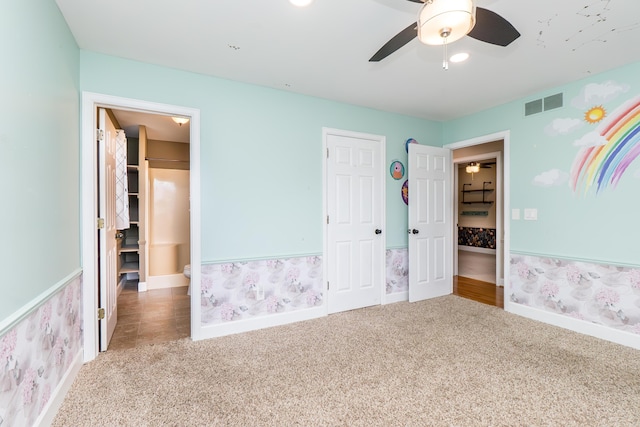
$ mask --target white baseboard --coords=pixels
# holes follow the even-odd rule
[[[640,335],[627,332],[582,320],[526,306],[507,300],[505,303],[505,310],[512,313],[538,321],[556,326],[601,339],[633,348],[640,349]]]
[[[200,331],[195,340],[199,340],[213,338],[261,329],[269,327],[278,326],[321,317],[327,316],[326,307],[322,306],[297,311],[264,316],[243,320],[233,321],[200,327]]]
[[[138,282],[138,292],[144,292],[148,290],[146,282]]]
[[[50,426],[62,404],[67,393],[71,387],[75,379],[83,364],[83,350],[81,349],[74,358],[72,363],[60,382],[53,392],[49,400],[36,420],[33,426]]]
[[[400,292],[389,294],[385,294],[383,305],[388,304],[405,301],[408,301],[408,291],[403,291],[405,292]]]
[[[147,276],[147,289],[149,290],[189,286],[190,280],[181,273],[179,274],[166,275],[156,276]]]

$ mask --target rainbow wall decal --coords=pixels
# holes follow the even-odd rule
[[[614,188],[626,170],[633,161],[640,156],[640,95],[622,105],[611,114],[608,119],[602,122],[595,131],[600,136],[607,142],[603,144],[581,148],[574,160],[571,170],[571,187],[575,193],[582,186],[585,194],[596,184],[596,193],[606,188],[609,184]]]

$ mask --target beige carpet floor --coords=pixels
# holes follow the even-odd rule
[[[417,303],[400,303],[346,312],[295,324],[197,342],[187,339],[132,349],[109,351],[82,368],[54,422],[54,426],[640,426],[640,351],[511,315],[500,309],[453,296]]]

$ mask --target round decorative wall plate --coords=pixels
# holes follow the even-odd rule
[[[405,180],[405,181],[403,184],[401,189],[402,197],[403,202],[408,205],[408,180]]]
[[[414,143],[412,144],[416,144],[418,143],[414,138],[410,138],[406,140],[405,145],[405,149],[408,154],[408,145]]]
[[[398,180],[403,178],[405,173],[405,168],[403,164],[399,161],[397,160],[393,160],[390,166],[390,174],[393,179]]]

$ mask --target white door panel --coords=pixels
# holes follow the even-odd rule
[[[100,320],[100,351],[106,351],[114,331],[117,320],[117,272],[116,215],[116,196],[115,192],[116,178],[115,166],[116,162],[116,129],[103,108],[98,111],[98,127],[103,133],[103,137],[99,144],[99,204],[98,208],[99,216],[104,222],[104,227],[99,230],[99,267],[100,271],[99,280],[99,307],[104,309],[104,319]]]
[[[356,134],[325,133],[325,143],[329,153],[326,165],[327,187],[326,196],[328,220],[327,229],[327,257],[328,311],[331,313],[380,304],[384,280],[384,238],[382,234],[376,234],[376,230],[381,230],[384,222],[384,198],[383,179],[384,173],[383,144],[380,139],[361,137]]]
[[[451,214],[452,210],[451,191],[451,151],[446,149],[415,144],[409,144],[409,160],[408,165],[409,187],[409,301],[415,301],[445,295],[452,293],[452,233]]]

